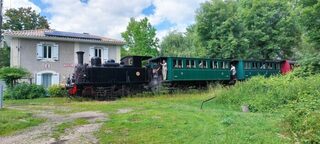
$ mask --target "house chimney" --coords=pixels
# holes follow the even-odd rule
[[[83,65],[83,58],[84,52],[82,51],[77,51],[79,52],[75,52],[77,53],[78,61],[78,65]]]

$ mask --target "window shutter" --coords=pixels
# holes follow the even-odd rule
[[[52,75],[52,84],[54,84],[58,85],[60,83],[59,79],[59,75],[60,74],[56,73]]]
[[[103,48],[103,62],[105,62],[109,59],[108,56],[108,48]]]
[[[42,74],[38,74],[40,73],[36,74],[36,83],[37,85],[41,85],[42,83]]]
[[[37,51],[36,50],[36,55],[38,60],[43,59],[43,48],[42,43],[38,43],[36,47]]]
[[[58,59],[59,61],[59,45],[58,44],[54,44],[52,49],[52,53],[53,57],[52,58],[57,61]]]
[[[94,58],[94,51],[95,53],[94,47],[90,47],[89,54],[89,62],[93,56]]]

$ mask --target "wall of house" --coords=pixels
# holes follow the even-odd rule
[[[40,72],[47,71],[52,71],[58,73],[59,73],[59,79],[60,83],[65,83],[67,77],[73,73],[74,69],[74,44],[73,42],[68,42],[50,41],[36,40],[24,39],[20,39],[20,66],[25,68],[31,72],[32,72],[34,80],[35,83],[35,78],[36,78],[35,74]],[[37,51],[36,48],[37,44],[42,42],[47,43],[54,43],[59,45],[59,59],[56,61],[38,60],[36,55]]]
[[[28,71],[32,73],[33,82],[36,83],[37,79],[37,74],[44,72],[51,72],[59,74],[59,83],[65,83],[67,78],[73,74],[74,68],[77,64],[77,57],[76,52],[80,50],[85,52],[84,57],[84,63],[90,63],[89,53],[90,47],[101,46],[108,48],[108,55],[109,59],[113,59],[117,62],[121,61],[120,60],[120,47],[116,46],[96,44],[86,43],[71,42],[53,41],[43,40],[21,39],[12,39],[11,48],[11,66],[20,66],[27,69]],[[37,58],[37,43],[51,43],[58,44],[59,48],[59,58],[57,61],[39,60]]]

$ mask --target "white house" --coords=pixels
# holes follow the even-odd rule
[[[47,87],[53,84],[61,84],[65,83],[67,78],[72,74],[77,61],[76,51],[84,51],[84,63],[90,63],[91,58],[95,56],[100,57],[104,61],[109,59],[113,59],[118,63],[120,60],[120,47],[125,43],[122,41],[100,36],[93,35],[86,33],[76,33],[59,31],[48,29],[39,29],[37,30],[29,30],[6,32],[4,34],[5,40],[11,49],[10,58],[10,67],[24,67],[32,73],[32,81],[37,84]]]

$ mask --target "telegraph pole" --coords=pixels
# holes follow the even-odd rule
[[[2,13],[3,9],[3,0],[0,0],[0,44],[2,41],[2,27],[3,17]]]

